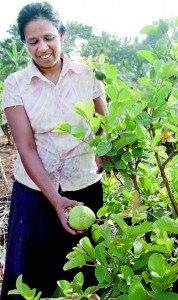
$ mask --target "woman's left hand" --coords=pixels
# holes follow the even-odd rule
[[[111,175],[111,171],[104,171],[103,167],[104,166],[102,166],[105,161],[106,163],[106,161],[111,163],[113,164],[112,158],[108,156],[102,156],[98,157],[95,157],[95,160],[98,168],[96,172],[98,174],[102,173],[103,171],[106,173],[107,177],[110,177]],[[114,174],[116,175],[119,172],[115,169],[113,169]]]

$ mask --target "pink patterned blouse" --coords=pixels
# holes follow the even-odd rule
[[[3,98],[2,108],[19,105],[24,106],[30,121],[33,130],[38,152],[44,166],[54,183],[57,190],[60,184],[63,191],[71,191],[84,188],[98,181],[102,177],[96,173],[97,167],[96,168],[95,158],[87,144],[68,134],[52,132],[58,122],[68,122],[73,126],[81,124],[85,126],[88,140],[92,138],[90,128],[82,117],[71,110],[79,102],[93,101],[96,97],[101,96],[104,92],[103,84],[95,78],[93,71],[87,66],[79,62],[72,62],[66,54],[61,54],[63,58],[63,68],[59,79],[56,85],[43,76],[35,65],[32,60],[27,67],[8,76],[4,83]],[[19,155],[18,154],[14,168],[14,175],[16,180],[29,187],[38,190],[39,189],[27,174],[24,168]]]

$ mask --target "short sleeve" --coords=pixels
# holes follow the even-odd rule
[[[7,77],[7,78],[4,82],[4,86],[2,94],[2,110],[3,112],[5,108],[18,105],[23,105],[22,99],[20,93],[18,85],[15,77],[12,74]]]
[[[103,94],[105,94],[105,91],[103,82],[99,80],[95,77],[95,73],[93,71],[93,99],[94,99],[102,95]]]

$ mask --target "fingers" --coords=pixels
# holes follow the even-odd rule
[[[107,177],[111,177],[111,172],[109,171],[105,171]]]
[[[103,172],[103,168],[101,168],[97,170],[96,173],[99,174]]]
[[[118,170],[116,169],[114,169],[113,172],[115,176],[118,175]]]
[[[69,233],[73,235],[78,235],[83,233],[85,231],[75,230],[73,228],[72,229],[68,223],[68,218],[64,218],[66,219],[61,220],[61,223],[64,229]]]

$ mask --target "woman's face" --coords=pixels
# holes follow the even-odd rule
[[[24,33],[25,35],[26,42],[27,48],[37,66],[42,70],[43,69],[48,69],[52,68],[57,65],[60,64],[61,42],[63,39],[63,35],[60,35],[56,27],[48,20],[41,18],[39,18],[39,19],[31,21],[26,25]]]

